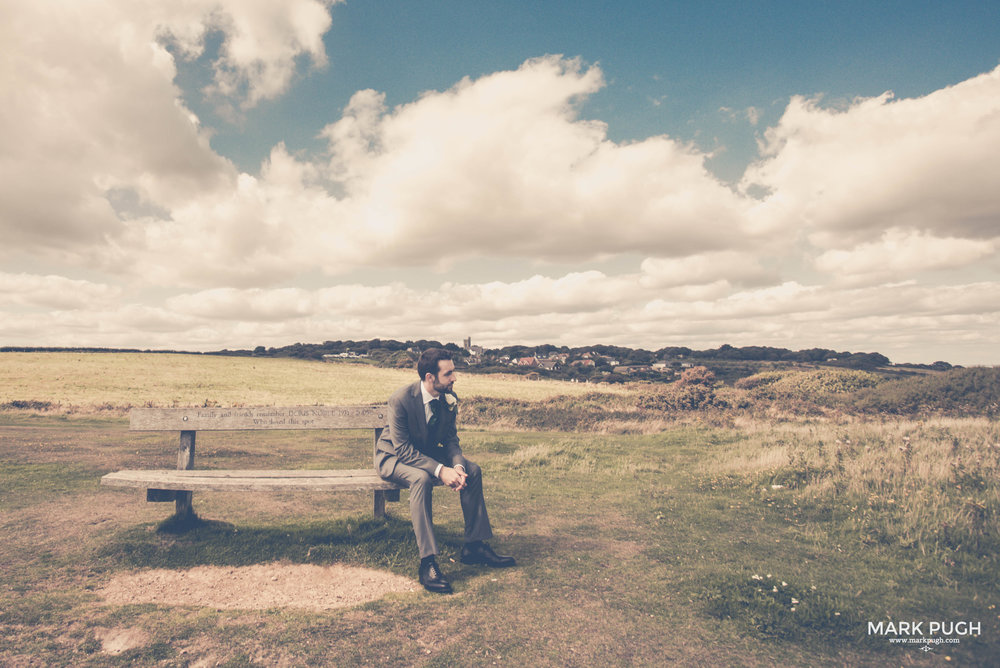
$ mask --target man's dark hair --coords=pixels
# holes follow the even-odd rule
[[[453,361],[453,356],[451,352],[440,348],[431,348],[422,352],[417,363],[417,371],[422,382],[426,377],[426,373],[431,373],[436,377],[439,372],[439,362],[443,360]]]

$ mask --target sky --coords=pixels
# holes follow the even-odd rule
[[[883,353],[894,362],[1000,365],[1000,3],[896,1],[780,2],[562,2],[243,0],[0,0],[0,346],[83,346],[206,351],[372,338],[504,345],[617,345],[635,348],[749,346]]]

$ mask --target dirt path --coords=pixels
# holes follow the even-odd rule
[[[186,570],[155,569],[120,574],[99,592],[108,603],[121,605],[143,603],[204,607],[219,609],[266,609],[287,607],[320,611],[354,605],[378,599],[389,593],[415,591],[418,586],[414,580],[387,572],[357,567],[297,565],[277,563],[244,567],[224,567],[204,566]]]

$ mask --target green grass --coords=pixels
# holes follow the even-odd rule
[[[31,505],[39,495],[51,496],[70,494],[95,487],[95,481],[103,472],[90,467],[68,464],[37,462],[35,463],[7,463],[0,466],[0,510],[6,511]]]

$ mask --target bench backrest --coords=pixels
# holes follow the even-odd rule
[[[309,406],[287,407],[195,408],[133,408],[130,412],[130,431],[152,431],[259,430],[266,429],[283,430],[306,429],[359,429],[366,428],[381,429],[387,425],[387,406]]]

